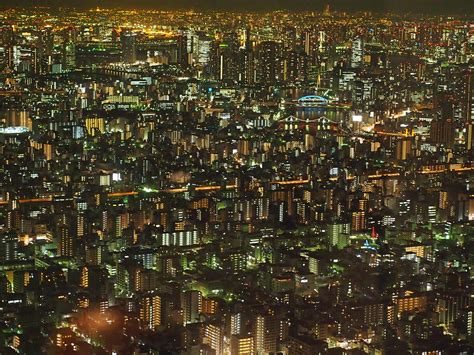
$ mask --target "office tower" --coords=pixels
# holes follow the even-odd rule
[[[76,64],[76,29],[73,27],[69,27],[63,31],[62,55],[62,63],[64,69],[71,69],[75,68]]]
[[[177,63],[180,65],[184,66],[188,65],[188,58],[187,43],[187,39],[185,35],[180,35],[176,38],[177,52]]]
[[[259,81],[263,84],[273,84],[279,79],[280,69],[280,43],[273,41],[265,41],[260,43],[259,50]]]
[[[359,37],[352,41],[351,67],[354,68],[359,68],[363,65],[364,47],[364,43],[362,38]]]
[[[302,48],[304,52],[307,56],[310,56],[312,47],[311,45],[312,43],[312,34],[310,30],[305,30],[305,31],[301,33]]]
[[[305,53],[294,51],[290,51],[286,53],[283,65],[283,80],[285,81],[294,82],[298,80],[301,81],[306,81],[308,72],[308,57]]]
[[[209,60],[207,72],[210,78],[214,79],[218,79],[220,77],[221,73],[220,74],[221,62],[219,46],[219,41],[215,40],[214,39],[211,43],[210,48]]]
[[[37,49],[37,72],[38,74],[50,72],[53,59],[54,43],[54,34],[50,26],[46,26],[44,29],[40,30],[38,34]]]
[[[364,45],[364,54],[367,58],[367,64],[372,68],[385,68],[387,65],[387,54],[384,49],[382,45],[373,43],[374,44],[368,44]]]
[[[301,58],[305,58],[305,68],[304,79],[307,79],[311,81],[316,81],[318,75],[317,73],[320,68],[318,68],[319,39],[318,35],[315,30],[311,28],[303,31],[300,35],[300,44],[296,51]]]
[[[438,105],[440,108],[440,114],[439,118],[431,122],[430,137],[430,141],[438,145],[441,145],[447,148],[452,148],[454,144],[454,111],[453,104],[450,100],[446,99],[441,99]]]
[[[248,50],[244,48],[241,48],[238,53],[238,82],[242,84],[248,85],[254,83],[255,79],[255,67],[254,58],[255,60],[254,52]]]
[[[234,81],[239,79],[239,69],[238,60],[239,46],[237,34],[234,32],[224,34],[222,42],[219,43],[217,47],[214,47],[217,52],[217,78],[221,80],[230,80]]]
[[[473,152],[474,148],[474,74],[472,70],[468,70],[465,75],[466,80],[465,87],[465,105],[464,109],[465,121],[465,126],[466,130],[464,138],[465,138],[465,147],[468,152]]]
[[[195,37],[196,35],[194,30],[192,29],[186,29],[181,31],[181,33],[186,36],[187,42],[187,52],[188,54],[192,54],[195,53],[195,41],[196,43]]]
[[[318,49],[319,53],[323,53],[326,52],[327,48],[327,33],[324,31],[319,31],[318,34]]]
[[[466,122],[470,123],[474,121],[474,71],[473,69],[469,69],[466,73],[465,94],[466,105],[465,106]]]
[[[293,51],[297,49],[297,35],[296,28],[291,26],[285,29],[284,37],[284,41],[285,49],[289,51]]]
[[[245,30],[245,35],[243,45],[238,49],[236,53],[237,57],[236,63],[238,68],[237,73],[237,81],[242,84],[247,85],[252,84],[255,80],[255,58],[253,50],[253,43],[251,40],[251,30],[247,27]]]
[[[250,51],[252,51],[251,31],[251,30],[248,26],[245,31],[245,42],[244,40],[245,45],[244,46],[245,50]]]
[[[195,50],[193,60],[194,58],[195,63],[205,68],[209,65],[210,57],[211,57],[212,43],[213,42],[212,38],[203,33],[200,32],[196,38]]]
[[[137,34],[128,29],[123,29],[120,36],[122,49],[122,61],[125,63],[132,63],[136,62],[137,58]]]

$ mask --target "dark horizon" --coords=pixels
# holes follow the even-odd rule
[[[20,0],[11,5],[5,4],[2,8],[15,7],[40,7],[44,6],[53,8],[60,7],[89,8],[97,7],[106,8],[121,8],[154,9],[172,10],[189,9],[207,11],[219,10],[244,12],[285,10],[290,11],[322,11],[328,4],[333,11],[344,12],[361,12],[368,11],[378,13],[409,13],[432,14],[454,14],[470,16],[474,11],[474,1],[464,0],[386,0],[382,1],[372,0],[363,0],[359,2],[348,0],[318,0],[310,2],[306,0],[267,0],[263,1],[237,0],[230,2],[215,0],[178,0],[170,1],[138,0],[133,2],[122,0],[81,0],[74,0],[66,2],[59,0],[44,0],[38,1]]]

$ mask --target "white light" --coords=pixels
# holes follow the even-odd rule
[[[0,134],[16,134],[25,133],[29,132],[29,129],[25,127],[7,127],[3,128],[0,128]]]
[[[362,117],[363,119],[362,115],[353,115],[352,118],[353,122],[362,122]]]
[[[119,173],[113,173],[112,176],[112,180],[115,181],[121,181],[121,174]]]

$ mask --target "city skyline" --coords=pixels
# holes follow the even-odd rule
[[[396,2],[377,2],[356,2],[342,11],[336,6],[313,4],[316,10],[298,11],[308,2],[292,1],[249,2],[186,1],[151,3],[147,10],[127,2],[84,2],[78,7],[38,7],[38,1],[19,2],[0,11],[0,355],[377,355],[474,354],[474,23],[467,2],[410,2],[409,14]]]
[[[246,0],[223,1],[219,0],[205,0],[201,1],[191,0],[163,0],[159,1],[151,0],[139,0],[132,3],[125,0],[82,0],[70,0],[65,2],[60,0],[18,0],[13,6],[49,6],[53,8],[66,7],[77,7],[82,8],[95,7],[112,8],[116,7],[131,8],[141,8],[170,10],[185,9],[193,9],[197,11],[217,11],[221,10],[242,11],[276,11],[280,10],[297,11],[322,11],[326,6],[330,6],[334,11],[349,12],[371,11],[377,13],[420,13],[441,15],[446,14],[453,14],[471,16],[474,9],[474,4],[468,0],[385,0],[381,1],[369,0],[354,1],[350,0],[317,0],[308,2],[307,0],[258,0],[254,1]],[[9,7],[6,3],[3,7]]]

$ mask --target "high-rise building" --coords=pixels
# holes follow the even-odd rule
[[[312,45],[311,47],[312,41],[312,35],[310,30],[305,30],[307,31],[302,32],[301,37],[303,50],[306,55],[308,56],[312,55],[311,54]]]
[[[140,318],[147,328],[151,330],[156,330],[161,324],[161,315],[162,301],[160,296],[156,294],[151,293],[146,295],[141,299],[140,306]]]
[[[199,321],[202,310],[202,294],[200,291],[193,290],[182,293],[181,299],[181,303],[183,311],[184,323],[186,324],[195,322]]]
[[[95,136],[96,134],[100,134],[105,132],[105,122],[104,118],[95,117],[85,118],[85,126],[88,134],[92,136]]]
[[[137,37],[136,33],[135,33],[130,30],[126,29],[122,29],[121,35],[120,36],[121,40],[122,52],[122,61],[126,63],[134,63],[137,59]]]
[[[370,67],[375,68],[385,68],[387,65],[387,55],[382,45],[373,43],[371,44],[364,45],[364,53],[363,51],[365,61]]]
[[[474,69],[471,69],[466,72],[465,95],[465,108],[466,122],[474,122]]]
[[[243,325],[243,317],[242,313],[237,313],[235,314],[231,314],[230,317],[230,334],[232,335],[236,335],[241,334]]]
[[[14,27],[11,25],[8,25],[0,27],[0,44],[3,48],[4,52],[3,59],[1,64],[13,70],[15,64],[14,61],[16,42]]]
[[[18,251],[18,237],[15,231],[11,231],[9,232],[4,232],[0,234],[0,263],[16,260]]]
[[[284,39],[285,49],[290,51],[295,50],[296,50],[296,35],[297,37],[296,28],[292,26],[287,28],[284,35],[285,37]]]
[[[361,211],[354,211],[356,212],[352,212],[351,227],[351,231],[354,232],[359,232],[363,231],[366,227],[366,219],[365,212]]]
[[[286,55],[283,64],[283,80],[293,82],[297,80],[301,81],[305,81],[307,79],[308,71],[308,57],[305,53],[294,51],[290,51],[286,53]]]
[[[364,49],[364,43],[362,38],[359,37],[352,41],[351,67],[354,68],[359,68],[361,67],[363,63]]]
[[[217,66],[218,70],[217,75],[218,79],[223,80],[239,80],[239,67],[238,63],[239,55],[239,44],[237,34],[234,32],[224,34],[223,41],[218,44],[217,51]]]
[[[193,59],[199,66],[207,67],[210,61],[212,48],[212,42],[213,42],[212,38],[208,36],[204,33],[200,33],[196,38],[195,50]]]
[[[255,351],[257,354],[264,353],[275,353],[277,350],[277,341],[279,337],[279,323],[275,317],[271,315],[256,315],[254,322],[254,339]]]
[[[464,109],[465,115],[465,125],[466,129],[465,136],[465,141],[466,151],[470,152],[474,151],[474,74],[473,70],[469,70],[466,74],[466,82],[465,86],[466,90],[465,95],[465,105]]]
[[[248,335],[233,335],[231,338],[231,355],[252,355],[257,354],[254,349],[254,339],[250,334]]]
[[[38,33],[37,50],[37,74],[45,73],[49,72],[52,62],[54,46],[54,35],[52,31],[52,27],[47,26]]]
[[[474,149],[474,122],[470,122],[466,124],[465,141],[466,150],[471,153]]]
[[[245,39],[244,44],[245,42],[244,48],[248,51],[252,51],[252,45],[251,34],[251,30],[248,26],[245,31]]]
[[[222,327],[218,324],[210,323],[205,325],[204,332],[204,342],[209,345],[213,349],[214,349],[216,354],[222,354],[224,349],[224,336]]]
[[[260,44],[259,49],[259,81],[263,84],[272,84],[279,80],[280,68],[280,43],[273,41],[265,41]]]
[[[177,63],[180,65],[185,66],[189,63],[188,62],[187,39],[185,35],[180,35],[176,38],[177,52]]]
[[[348,239],[348,229],[349,229],[347,225],[342,223],[331,223],[327,225],[327,233],[329,241],[330,242],[332,246],[337,246],[336,245],[341,248],[345,246]]]
[[[255,82],[256,78],[255,71],[256,73],[255,66],[255,57],[253,52],[244,48],[241,48],[238,53],[238,79],[239,83],[246,84],[251,84]]]
[[[451,118],[446,120],[437,120],[433,121],[431,125],[430,136],[430,140],[434,143],[439,145],[443,145],[446,147],[451,148],[454,143],[454,126]]]
[[[453,103],[448,99],[439,102],[440,110],[440,117],[437,119],[432,121],[431,125],[430,134],[430,141],[438,145],[442,145],[448,148],[452,148],[454,144],[454,110]]]
[[[396,147],[396,156],[397,160],[400,160],[405,161],[411,154],[412,140],[409,138],[404,138],[397,140]]]
[[[62,63],[64,69],[71,69],[75,68],[76,64],[76,31],[74,27],[71,27],[64,30],[63,34],[62,55]]]
[[[59,236],[58,235],[59,243],[59,255],[68,257],[72,257],[74,254],[74,245],[73,236],[68,225],[64,224],[60,226],[59,226],[58,230]]]

